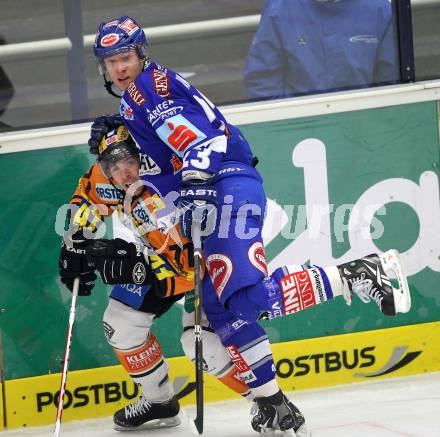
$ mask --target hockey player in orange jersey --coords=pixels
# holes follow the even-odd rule
[[[168,213],[166,201],[151,191],[139,177],[139,151],[125,127],[120,127],[105,136],[100,145],[98,160],[81,178],[71,200],[72,208],[70,231],[64,236],[59,262],[61,280],[71,290],[75,276],[81,277],[79,295],[89,295],[96,279],[95,269],[99,271],[105,284],[114,284],[103,319],[105,335],[122,365],[134,382],[141,385],[143,394],[138,400],[115,413],[114,418],[115,429],[124,430],[174,426],[179,424],[179,405],[168,377],[168,365],[163,356],[159,342],[151,330],[154,319],[161,316],[178,300],[193,289],[192,245],[182,236]],[[250,395],[248,387],[239,378],[238,371],[217,336],[203,316],[204,342],[204,358],[206,370],[234,391],[245,397]],[[131,229],[136,238],[136,244],[131,244],[122,239],[106,240],[95,238],[105,218],[117,213],[122,223]],[[183,332],[181,342],[184,352],[190,359],[194,360],[193,316],[190,299],[186,299],[182,312]],[[105,257],[118,253],[118,258],[107,265]],[[135,266],[126,278],[127,265]]]
[[[105,284],[114,284],[109,304],[104,316],[104,328],[109,342],[114,348],[118,357],[130,375],[143,386],[144,395],[133,404],[117,412],[114,417],[116,429],[123,430],[150,426],[152,419],[161,418],[160,423],[166,426],[177,425],[178,405],[167,377],[167,366],[160,351],[159,343],[150,330],[153,318],[162,314],[184,293],[192,289],[191,244],[181,236],[178,227],[172,219],[174,213],[172,193],[164,197],[139,177],[139,165],[138,150],[123,126],[105,134],[100,144],[97,164],[83,177],[72,199],[77,208],[73,218],[74,229],[96,231],[102,218],[117,211],[125,224],[131,227],[137,238],[137,245],[119,239],[86,241],[84,232],[72,235],[73,245],[62,249],[60,260],[60,271],[63,282],[71,288],[74,276],[81,276],[80,292],[89,294],[96,277],[93,270],[98,270]],[[266,314],[271,318],[290,314],[339,296],[350,302],[352,293],[356,293],[365,302],[370,301],[369,290],[382,313],[389,315],[410,310],[410,300],[406,278],[396,292],[390,285],[385,292],[371,286],[372,282],[364,281],[365,268],[370,268],[372,255],[363,260],[359,260],[336,267],[327,267],[324,273],[334,279],[333,287],[318,280],[310,296],[314,297],[311,304],[293,305],[288,293],[296,281],[314,282],[317,267],[300,266],[291,271],[288,266],[277,269],[266,281],[278,274],[286,298],[282,308],[273,306]],[[204,357],[208,370],[237,392],[246,395],[249,388],[240,379],[217,334],[212,331],[205,318]],[[309,436],[303,415],[286,397],[279,407],[285,409],[287,419],[295,420],[296,436]],[[194,352],[192,330],[186,329],[192,322],[192,318],[184,309],[183,314],[184,333],[181,340],[184,351],[192,360]],[[261,401],[252,422],[255,430],[259,429],[265,411],[269,411]],[[338,269],[344,269],[344,274],[353,276],[351,285],[359,284],[357,291],[344,286]],[[240,325],[227,325],[228,333],[246,324],[248,320],[241,320]],[[377,262],[388,262],[387,256],[393,256],[393,250]],[[277,430],[281,426],[274,423],[268,427]],[[146,358],[139,367],[139,356]],[[390,282],[384,275],[380,280]],[[396,301],[400,306],[393,306]]]

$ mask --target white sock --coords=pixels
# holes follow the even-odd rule
[[[341,278],[339,271],[337,267],[326,267],[322,269],[325,271],[331,286],[333,294],[334,297],[341,296],[343,293],[344,285]]]
[[[265,397],[271,396],[277,393],[280,389],[275,379],[272,380],[260,386],[255,388],[251,388],[254,398]]]

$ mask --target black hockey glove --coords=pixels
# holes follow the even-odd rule
[[[123,284],[156,285],[157,280],[139,246],[133,243],[130,243],[122,239],[117,238],[113,240],[100,239],[92,240],[86,250],[88,260],[93,264],[100,274],[102,281],[106,284]]]
[[[61,250],[59,258],[59,273],[61,282],[72,292],[74,279],[79,276],[80,280],[78,294],[81,296],[86,296],[90,295],[95,283],[97,277],[94,271],[93,265],[89,263],[85,252],[85,248],[89,243],[83,236],[82,231],[78,231],[72,235],[66,234],[62,240]]]
[[[88,144],[90,148],[90,153],[97,155],[98,153],[99,145],[104,135],[110,131],[124,124],[121,116],[117,114],[111,114],[102,116],[96,118],[91,127],[91,131],[89,141],[88,139]]]

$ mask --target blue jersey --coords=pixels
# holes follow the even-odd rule
[[[248,143],[234,126],[229,125],[217,107],[193,86],[176,73],[155,63],[151,62],[127,89],[121,99],[120,112],[130,132],[140,147],[142,153],[148,155],[148,168],[141,168],[141,174],[164,195],[178,188],[182,170],[191,170],[214,174],[225,167],[229,161],[250,164],[252,156]]]
[[[140,174],[148,182],[150,194],[153,190],[165,200],[162,210],[157,211],[157,216],[164,215],[173,208],[177,199],[172,197],[179,187],[183,172],[203,172],[213,176],[212,182],[218,193],[218,212],[215,230],[204,242],[204,256],[206,273],[203,278],[203,305],[206,315],[214,330],[220,334],[223,343],[237,359],[241,359],[238,350],[253,350],[248,354],[252,359],[241,374],[250,388],[266,384],[274,378],[275,368],[266,334],[256,321],[243,321],[234,313],[225,308],[226,302],[239,291],[255,287],[261,292],[260,284],[267,272],[261,233],[266,201],[261,177],[252,165],[252,154],[248,143],[238,129],[227,122],[216,106],[177,73],[150,62],[124,93],[121,100],[120,112],[130,132],[140,147],[142,155]],[[126,295],[126,289],[113,291]],[[137,303],[143,302],[143,296],[139,297]]]
[[[391,3],[387,0],[329,0],[325,1],[313,0],[266,0],[260,23],[249,52],[244,72],[244,79],[247,95],[252,100],[287,97],[315,92],[322,92],[348,88],[358,88],[370,85],[396,82],[399,78],[399,66],[393,27]]]

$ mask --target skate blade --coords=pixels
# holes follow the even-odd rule
[[[263,437],[311,437],[311,434],[307,427],[303,425],[303,426],[299,428],[296,432],[292,429],[284,431],[278,431],[271,428],[261,428],[260,432],[260,436]]]
[[[310,431],[305,424],[299,428],[296,432],[296,437],[311,437],[311,433]]]
[[[181,424],[181,419],[177,416],[173,416],[175,417],[167,418],[155,419],[147,422],[137,427],[124,427],[120,425],[116,424],[113,425],[114,430],[123,432],[132,431],[147,430],[164,428],[168,428],[177,426]]]
[[[379,256],[383,268],[387,275],[391,270],[394,274],[394,279],[396,279],[398,283],[398,288],[393,288],[394,301],[396,313],[408,313],[411,307],[411,298],[407,279],[402,262],[401,262],[399,253],[396,250],[392,249]]]

